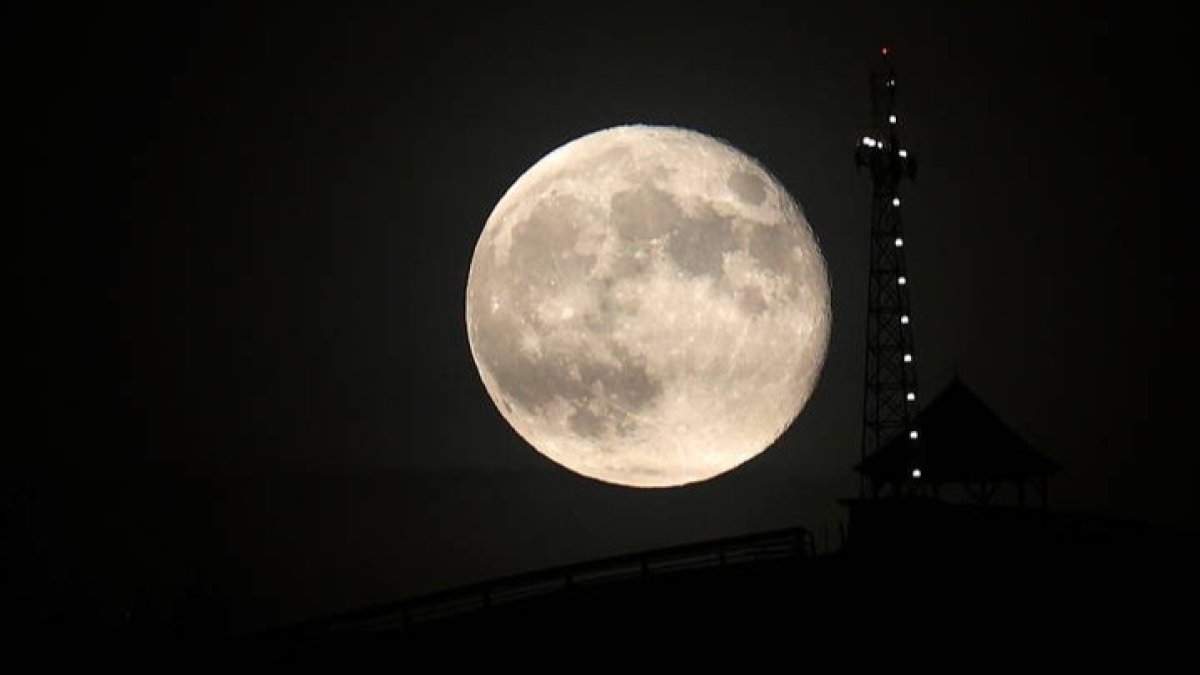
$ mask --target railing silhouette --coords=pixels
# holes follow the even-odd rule
[[[601,585],[650,579],[693,571],[741,565],[760,562],[807,558],[815,555],[814,539],[805,528],[791,528],[751,535],[660,549],[552,568],[416,597],[403,601],[342,614],[331,619],[308,621],[284,632],[296,637],[314,637],[337,634],[403,630],[425,623],[487,610],[491,607],[529,600]]]

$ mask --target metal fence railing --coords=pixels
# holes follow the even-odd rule
[[[779,560],[807,558],[815,555],[814,539],[805,528],[792,528],[756,534],[660,549],[552,568],[421,596],[398,602],[343,614],[329,619],[308,621],[283,632],[298,637],[364,632],[401,630],[428,622],[481,611],[493,606],[525,601],[577,589],[653,578],[701,570]]]

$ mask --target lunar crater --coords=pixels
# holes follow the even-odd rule
[[[729,186],[741,201],[753,205],[760,205],[765,201],[767,193],[765,183],[758,177],[751,173],[739,170],[732,173],[729,178]]]

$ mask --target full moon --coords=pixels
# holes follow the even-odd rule
[[[506,421],[540,453],[572,471],[605,482],[638,487],[668,487],[705,480],[735,468],[768,448],[792,423],[812,394],[824,361],[831,325],[830,292],[825,263],[805,215],[783,186],[755,160],[726,143],[694,131],[674,127],[624,126],[591,133],[559,147],[528,169],[497,202],[476,244],[467,283],[466,320],[470,348],[485,388]]]

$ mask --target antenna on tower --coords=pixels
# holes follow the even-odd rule
[[[879,64],[870,73],[872,112],[870,129],[858,142],[855,155],[856,167],[869,170],[872,181],[870,256],[861,461],[865,459],[898,434],[905,433],[914,445],[919,443],[919,434],[912,422],[918,394],[909,292],[910,279],[906,267],[902,214],[901,184],[916,177],[916,159],[900,141],[900,124],[895,105],[897,81],[890,47],[881,47]],[[913,465],[908,473],[915,486],[923,479],[919,452],[912,452]],[[860,477],[860,498],[867,495],[866,475]],[[871,490],[876,497],[880,486],[873,484]]]

